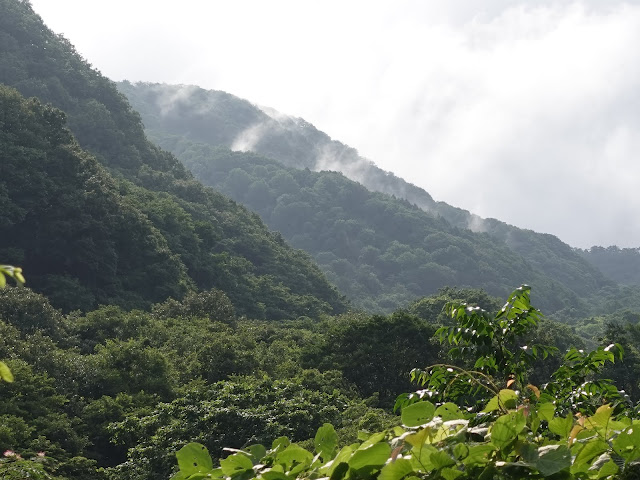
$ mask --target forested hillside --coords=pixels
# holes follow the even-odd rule
[[[152,139],[165,148],[177,153],[189,149],[170,137],[177,136],[187,141],[214,146],[221,145],[234,150],[252,151],[276,160],[287,166],[300,169],[339,171],[349,178],[360,183],[370,190],[388,194],[408,201],[433,215],[445,218],[451,226],[489,234],[497,242],[506,246],[524,258],[529,265],[573,290],[589,291],[592,286],[606,282],[598,270],[571,248],[554,236],[517,228],[495,219],[483,219],[469,212],[435,200],[424,190],[380,169],[372,162],[359,156],[357,150],[334,140],[301,118],[294,118],[266,108],[261,109],[244,100],[224,92],[207,90],[192,86],[119,82],[118,87],[129,99],[134,108],[141,114],[148,133]]]
[[[33,12],[28,2],[1,0],[0,11],[0,82],[62,109],[79,144],[116,176],[112,181],[102,169],[95,178],[81,168],[96,169],[95,162],[77,148],[64,128],[64,114],[30,103],[46,117],[38,121],[25,112],[18,137],[11,117],[4,117],[6,131],[2,143],[2,190],[5,215],[13,214],[1,240],[6,259],[23,264],[32,271],[32,286],[50,294],[55,305],[68,309],[86,308],[119,296],[120,305],[143,306],[171,295],[179,297],[191,286],[201,289],[219,288],[228,294],[239,312],[259,318],[278,318],[344,311],[345,301],[306,255],[287,246],[279,234],[269,232],[257,216],[194,180],[174,156],[159,149],[146,140],[140,119],[114,85],[82,59],[65,39],[52,33]],[[61,175],[44,179],[49,183],[40,193],[40,205],[31,197],[40,187],[35,181],[54,168],[36,159],[47,155],[50,149],[63,156],[77,172],[78,180]],[[110,224],[99,225],[102,202],[126,205],[115,228],[108,233]],[[139,223],[152,233],[127,253],[118,248],[133,244],[145,230],[136,231],[135,222],[126,219],[143,215]],[[155,270],[144,262],[156,250],[166,257],[167,267]],[[99,189],[94,193],[96,205],[86,205],[97,186],[77,184],[84,181],[108,184],[104,193],[113,199],[103,200]],[[30,109],[7,90],[2,91],[13,110]],[[52,142],[38,138],[39,130],[49,129]],[[147,285],[146,275],[156,277],[158,285]],[[32,177],[34,183],[9,180]],[[130,238],[117,239],[119,231]],[[46,234],[37,234],[40,227]]]
[[[423,211],[405,199],[373,192],[338,173],[295,169],[261,155],[195,142],[180,135],[162,137],[200,178],[250,206],[282,233],[272,233],[257,215],[214,189],[202,185],[177,158],[148,142],[139,116],[110,82],[79,56],[69,42],[48,30],[26,0],[0,0],[0,425],[0,480],[300,480],[522,479],[638,479],[640,453],[640,295],[636,286],[620,287],[562,252],[568,247],[552,237],[524,235],[523,244],[539,239],[538,261],[527,259],[486,233],[474,233]],[[377,313],[355,312],[308,255],[289,246],[285,239],[309,251],[353,302]],[[536,284],[533,296],[565,324],[546,319],[531,303],[529,286],[506,293],[524,280]],[[230,96],[229,124],[245,122]]]
[[[271,228],[279,231],[293,245],[310,253],[335,284],[359,306],[370,311],[390,311],[420,296],[431,294],[445,285],[461,285],[481,287],[495,295],[504,296],[509,290],[509,285],[524,283],[535,285],[537,300],[548,312],[581,303],[573,289],[591,293],[599,288],[599,274],[588,278],[572,271],[574,278],[572,284],[564,285],[557,279],[545,276],[524,259],[488,235],[452,227],[446,220],[432,216],[403,200],[373,192],[335,172],[315,172],[284,167],[277,162],[251,153],[233,152],[221,147],[213,148],[173,137],[177,143],[172,148],[201,181],[216,188],[257,212]],[[557,267],[570,271],[574,266],[568,261]]]
[[[606,248],[595,246],[586,250],[579,250],[579,253],[587,260],[598,268],[608,277],[623,285],[640,285],[640,248],[619,248],[615,246],[611,246]]]

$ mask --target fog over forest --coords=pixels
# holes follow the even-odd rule
[[[640,245],[640,223],[632,221],[640,205],[640,192],[636,187],[640,166],[634,157],[640,145],[638,95],[640,84],[640,64],[635,46],[640,43],[640,5],[635,1],[460,1],[342,2],[245,1],[228,4],[187,1],[178,8],[169,3],[144,1],[84,2],[77,0],[33,0],[34,8],[52,28],[68,37],[80,52],[111,79],[197,85],[209,89],[223,90],[284,113],[305,119],[333,137],[357,149],[363,157],[428,191],[435,199],[521,227],[554,234],[575,247],[606,246],[635,247]]]

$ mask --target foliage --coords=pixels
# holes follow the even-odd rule
[[[314,197],[296,194],[295,184],[285,179],[290,175],[297,178],[292,169],[329,170],[341,172],[370,191],[384,194],[406,204],[414,205],[433,216],[443,218],[447,226],[477,232],[473,237],[490,237],[492,243],[504,246],[519,258],[518,268],[531,268],[554,282],[524,279],[534,285],[541,301],[537,303],[549,312],[570,304],[581,308],[579,295],[584,296],[612,283],[592,264],[578,252],[554,236],[521,229],[495,219],[483,219],[467,211],[433,199],[425,190],[381,169],[369,160],[360,156],[356,150],[333,139],[306,121],[252,105],[247,101],[221,91],[207,90],[198,87],[143,83],[133,84],[124,80],[117,85],[142,116],[148,135],[158,144],[175,154],[206,183],[215,186],[256,211],[274,228],[279,229],[263,211],[282,195],[293,194],[292,205],[283,205],[278,214],[290,209],[299,213],[308,203],[313,207]],[[205,172],[227,149],[249,151],[275,160],[279,167],[277,172],[270,171],[273,166],[265,165],[267,170],[262,169],[254,156],[239,153],[234,156],[239,165],[231,165],[222,172],[215,168],[219,178]],[[481,284],[495,294],[505,295],[515,279],[504,278],[505,285],[503,291]],[[248,158],[263,174],[255,175],[244,167],[242,157]],[[313,254],[316,260],[318,248],[309,249],[306,244],[296,243],[292,236],[282,231],[288,240]],[[357,270],[350,280],[366,284],[366,271],[359,276]],[[368,294],[375,299],[365,287],[350,296],[362,302],[361,293]],[[308,233],[301,223],[295,234],[303,237]],[[233,171],[236,166],[253,177],[250,181],[238,171]],[[566,290],[559,296],[555,290],[560,286]],[[400,243],[416,247],[401,238],[396,238]],[[402,299],[386,310],[402,305]],[[479,285],[466,282],[457,285]]]
[[[30,287],[49,296],[54,305],[68,311],[79,308],[88,312],[99,304],[118,304],[126,308],[144,308],[170,297],[179,299],[195,287],[201,290],[219,289],[229,296],[238,312],[256,318],[275,319],[344,311],[347,303],[306,255],[287,246],[279,235],[270,233],[257,216],[194,180],[174,156],[155,147],[145,137],[140,119],[114,85],[88,64],[63,37],[51,33],[26,1],[0,0],[0,83],[14,87],[25,96],[36,96],[39,100],[25,100],[3,85],[0,94],[0,212],[7,234],[0,239],[1,256],[17,259],[30,273]]]
[[[203,183],[211,185],[257,212],[270,227],[280,232],[293,245],[310,253],[334,283],[353,300],[358,307],[375,312],[388,312],[421,296],[428,295],[447,285],[481,286],[494,295],[505,295],[512,284],[526,281],[535,284],[543,306],[552,311],[569,304],[580,304],[578,297],[563,285],[556,285],[539,270],[531,267],[507,247],[488,236],[457,228],[403,200],[373,192],[335,172],[315,172],[285,167],[277,162],[252,153],[231,152],[221,147],[191,144],[185,139],[176,153]]]
[[[640,285],[640,248],[619,248],[616,246],[602,247],[594,246],[589,249],[583,250],[577,250],[580,255],[600,270],[608,277],[617,282],[624,285]]]
[[[612,345],[587,354],[574,349],[570,350],[548,384],[540,387],[529,384],[515,390],[508,388],[525,380],[522,366],[529,365],[536,356],[516,355],[508,348],[537,323],[540,313],[529,304],[529,288],[520,288],[511,295],[505,307],[492,319],[464,305],[449,305],[448,310],[459,324],[458,329],[443,330],[449,343],[473,346],[480,360],[475,366],[483,371],[471,372],[449,367],[454,381],[464,376],[467,390],[472,392],[481,389],[490,393],[479,407],[461,408],[445,396],[435,404],[423,397],[424,392],[417,392],[412,401],[406,396],[400,399],[402,426],[374,434],[363,434],[358,442],[341,448],[331,425],[323,425],[316,434],[313,453],[283,438],[275,439],[270,448],[255,444],[233,451],[215,467],[205,446],[195,443],[183,447],[177,454],[180,471],[173,476],[174,480],[211,478],[262,479],[324,478],[341,479],[375,478],[393,480],[420,478],[453,479],[500,478],[504,479],[533,478],[575,479],[636,478],[640,467],[640,420],[608,383],[588,380],[589,374],[600,372],[603,366],[621,355],[620,346]],[[422,383],[437,383],[447,391],[451,385],[432,378],[439,375],[438,369],[433,369],[418,380]],[[494,362],[489,361],[488,347],[494,339],[498,348]],[[477,341],[463,333],[471,324],[476,330]]]
[[[26,282],[22,274],[22,270],[20,267],[16,267],[9,265],[0,265],[0,288],[4,288],[6,285],[6,277],[11,277],[18,285],[22,285]]]
[[[112,427],[115,440],[129,447],[128,461],[112,472],[113,478],[126,478],[147,479],[160,478],[172,465],[170,453],[190,439],[197,439],[217,454],[225,447],[240,448],[251,442],[261,442],[284,435],[299,440],[305,440],[313,436],[316,429],[326,421],[345,428],[353,423],[358,424],[361,418],[350,413],[357,402],[351,400],[335,388],[335,375],[323,374],[312,371],[303,371],[296,377],[285,380],[259,379],[248,377],[237,377],[208,386],[196,383],[187,387],[180,398],[170,403],[160,404],[152,411],[142,416],[131,415]]]

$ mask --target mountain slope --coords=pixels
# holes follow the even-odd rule
[[[181,297],[191,283],[178,256],[170,251],[164,238],[139,209],[124,200],[117,190],[115,182],[93,158],[78,147],[68,130],[64,129],[64,115],[58,110],[44,106],[35,99],[27,101],[14,90],[0,84],[0,215],[4,231],[0,239],[0,258],[10,258],[20,262],[28,273],[29,284],[37,289],[51,294],[56,303],[67,308],[90,308],[99,303],[114,303],[130,307],[160,301],[170,296]]]
[[[406,304],[417,297],[433,293],[445,285],[480,287],[496,295],[503,295],[514,285],[528,283],[533,285],[537,301],[549,312],[580,303],[576,294],[556,280],[545,276],[520,256],[487,235],[453,227],[441,218],[432,216],[406,201],[368,190],[337,172],[315,172],[287,167],[275,161],[250,152],[232,152],[225,148],[192,143],[178,136],[165,139],[167,146],[172,148],[201,181],[216,188],[259,213],[270,227],[279,231],[293,245],[310,253],[334,283],[353,300],[354,304],[370,311],[389,311]]]
[[[173,155],[157,148],[146,139],[139,116],[116,89],[115,84],[102,76],[80,57],[69,43],[49,30],[27,2],[15,0],[0,0],[0,82],[14,87],[24,95],[36,97],[66,111],[69,126],[81,147],[87,150],[115,176],[120,196],[147,217],[163,238],[170,251],[184,264],[188,276],[199,289],[216,287],[227,293],[240,313],[261,318],[277,318],[343,311],[346,307],[345,301],[304,253],[290,248],[279,235],[270,232],[258,217],[232,201],[197,182]],[[73,251],[75,243],[67,246]]]
[[[160,145],[171,150],[167,138],[176,135],[190,141],[214,146],[222,145],[233,150],[252,151],[279,161],[287,166],[302,169],[339,171],[371,190],[403,198],[433,215],[445,218],[452,226],[488,234],[524,258],[531,266],[575,291],[591,293],[601,286],[610,283],[600,271],[570,247],[554,236],[517,228],[494,219],[483,219],[466,211],[435,200],[424,190],[380,169],[371,162],[359,156],[356,150],[334,140],[302,119],[290,117],[266,108],[261,109],[244,100],[224,92],[207,90],[196,87],[141,83],[134,84],[124,81],[117,85],[141,114],[148,134]]]

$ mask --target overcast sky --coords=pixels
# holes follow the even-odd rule
[[[192,84],[225,91],[291,115],[303,117],[334,138],[348,144],[381,167],[426,189],[433,197],[484,216],[555,235],[574,246],[611,245],[640,247],[640,3],[612,1],[420,0],[413,1],[305,0],[161,1],[157,0],[30,0],[49,27],[68,38],[91,64],[112,79]]]

